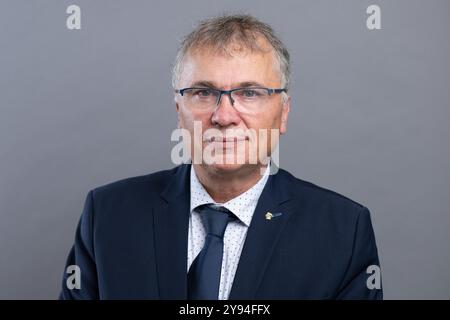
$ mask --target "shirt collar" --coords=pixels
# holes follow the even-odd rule
[[[247,227],[249,226],[255,209],[260,196],[269,176],[270,170],[270,162],[263,175],[255,185],[248,190],[236,197],[222,204],[215,202],[200,182],[195,172],[193,165],[191,165],[190,180],[191,191],[190,212],[192,212],[198,206],[206,204],[215,204],[223,206],[229,210],[239,218]]]

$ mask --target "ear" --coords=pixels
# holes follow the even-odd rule
[[[289,95],[288,97],[284,103],[283,102],[282,109],[281,119],[280,130],[280,135],[285,134],[287,130],[287,124],[289,112],[290,110],[291,98]]]
[[[177,103],[176,98],[174,98],[175,103],[176,107],[177,117],[178,118],[177,123],[177,127],[180,128],[181,128],[181,123],[180,112],[180,108],[178,102]]]

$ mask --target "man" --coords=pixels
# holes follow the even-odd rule
[[[268,161],[278,143],[278,135],[286,132],[291,100],[287,92],[289,85],[289,53],[269,26],[248,15],[228,15],[204,21],[184,39],[179,49],[173,71],[173,82],[179,127],[190,135],[186,145],[191,161],[169,170],[123,180],[89,191],[76,234],[75,243],[69,255],[60,298],[65,299],[358,299],[382,299],[382,289],[371,282],[369,270],[376,270],[379,264],[375,240],[368,209],[361,205],[336,193],[298,179],[280,168],[272,175],[275,164]],[[200,141],[195,138],[197,127],[201,127]],[[259,132],[268,132],[265,140]]]

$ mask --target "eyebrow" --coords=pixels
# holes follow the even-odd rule
[[[197,81],[192,84],[192,87],[206,87],[210,88],[219,89],[217,85],[214,82],[208,81],[201,80],[203,81]],[[260,83],[253,81],[245,81],[247,82],[243,82],[236,84],[237,85],[232,87],[236,88],[257,87],[266,87]]]

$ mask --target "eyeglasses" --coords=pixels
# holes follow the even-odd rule
[[[180,94],[183,98],[188,106],[201,110],[206,110],[213,109],[220,104],[221,98],[224,95],[228,95],[231,103],[238,111],[256,111],[266,104],[270,97],[274,94],[278,94],[283,92],[287,92],[286,88],[275,89],[259,87],[252,87],[238,88],[230,90],[222,90],[204,87],[190,87],[174,91]]]

